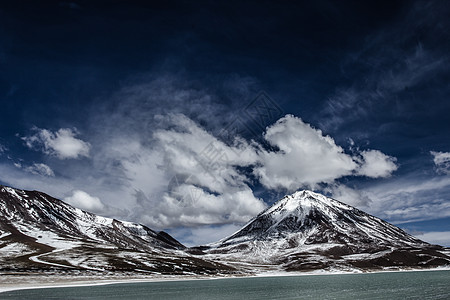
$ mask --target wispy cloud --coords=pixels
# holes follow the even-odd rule
[[[46,176],[50,177],[54,177],[55,175],[52,169],[47,165],[43,163],[33,163],[33,164],[29,166],[24,166],[22,163],[18,162],[13,163],[13,164],[16,168],[21,169],[29,173],[36,175]]]
[[[41,163],[35,163],[32,165],[24,168],[24,170],[33,174],[40,175],[48,176],[52,177],[56,175],[54,173],[53,171],[48,165]]]
[[[445,18],[443,13],[447,9],[440,9],[437,2],[427,3],[416,1],[404,18],[387,28],[382,28],[367,37],[361,47],[361,48],[348,55],[348,59],[342,63],[343,76],[356,76],[358,80],[352,81],[350,85],[337,87],[335,91],[325,103],[318,117],[322,129],[329,131],[335,131],[341,128],[348,128],[349,124],[359,123],[381,115],[375,112],[384,111],[384,122],[388,121],[390,116],[398,117],[409,113],[408,108],[411,102],[411,93],[417,88],[435,79],[437,75],[448,71],[447,67],[449,59],[448,53],[442,53],[439,49],[440,42],[438,36],[444,34],[444,28],[440,22]],[[434,32],[429,38],[420,40],[420,32],[425,27]]]
[[[436,219],[450,216],[450,203],[448,200],[450,196],[450,177],[446,176],[427,178],[419,178],[411,176],[400,178],[395,178],[386,182],[382,182],[373,186],[363,189],[364,194],[371,198],[371,203],[367,211],[389,221],[395,223],[401,223]]]
[[[354,122],[359,122],[369,117],[373,111],[385,106],[393,101],[397,101],[397,108],[385,111],[390,114],[395,114],[402,113],[402,104],[396,96],[397,94],[413,88],[417,85],[433,78],[433,74],[445,70],[448,59],[426,51],[420,43],[416,48],[415,52],[411,54],[403,53],[397,53],[389,58],[394,58],[402,57],[403,61],[401,61],[397,67],[387,67],[380,70],[374,67],[373,72],[365,75],[364,81],[346,88],[342,87],[337,89],[336,93],[327,101],[321,114],[320,121],[321,127],[328,130],[335,130],[346,124]],[[385,57],[380,57],[380,60],[385,60]]]
[[[450,153],[448,152],[440,152],[430,151],[430,152],[433,157],[433,161],[435,165],[436,172],[442,174],[450,174]]]
[[[418,238],[429,243],[443,246],[448,247],[450,247],[450,231],[443,231],[439,232],[426,232],[414,235]]]

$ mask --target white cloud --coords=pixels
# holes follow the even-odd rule
[[[133,219],[158,229],[182,226],[195,226],[211,224],[221,224],[244,223],[264,209],[265,205],[262,200],[255,197],[248,183],[249,178],[247,173],[240,171],[242,167],[254,168],[254,173],[267,188],[295,190],[300,187],[317,185],[323,182],[333,184],[335,179],[348,175],[356,175],[361,165],[374,162],[358,161],[337,145],[331,137],[323,135],[321,131],[313,128],[298,118],[288,115],[269,128],[263,138],[279,150],[270,151],[255,142],[248,142],[238,137],[232,146],[225,144],[188,117],[182,114],[170,114],[156,117],[160,129],[154,129],[152,137],[144,143],[130,137],[111,140],[103,145],[102,158],[115,161],[122,167],[124,184],[129,192],[135,196],[135,204],[131,206]],[[351,189],[336,185],[333,190],[342,200],[361,205],[369,203],[368,198]],[[388,157],[376,150],[375,154],[384,159]],[[386,172],[377,176],[388,175]]]
[[[450,153],[448,152],[440,152],[430,151],[430,152],[433,157],[433,161],[435,165],[436,171],[437,173],[444,174],[450,174]]]
[[[362,158],[362,163],[358,170],[357,174],[373,178],[388,177],[399,167],[395,164],[396,158],[387,155],[377,150],[368,150],[366,151],[362,151],[360,154]]]
[[[414,235],[418,238],[426,242],[447,247],[450,247],[450,231],[444,231],[440,232],[427,232]]]
[[[0,145],[0,154],[4,153],[7,149],[6,147],[1,144]]]
[[[259,179],[269,189],[296,189],[302,187],[319,185],[323,182],[330,184],[342,176],[355,175],[362,162],[357,159],[358,154],[348,154],[330,137],[293,116],[288,115],[269,127],[263,138],[274,147],[269,150],[259,143],[236,137],[235,143],[226,144],[211,133],[217,132],[236,116],[236,112],[243,104],[232,99],[250,99],[255,83],[236,78],[229,81],[224,94],[219,97],[187,81],[164,77],[151,82],[124,88],[102,107],[98,108],[90,120],[96,130],[89,131],[89,141],[95,141],[95,151],[89,152],[91,145],[80,138],[76,130],[64,128],[54,131],[36,128],[32,135],[22,138],[28,147],[62,159],[89,157],[89,169],[79,165],[75,166],[76,161],[65,161],[63,165],[54,164],[58,174],[64,175],[55,177],[33,176],[11,166],[0,165],[2,180],[20,188],[39,189],[86,210],[142,223],[154,229],[165,229],[187,227],[183,240],[195,245],[210,242],[229,234],[265,208],[266,204],[252,192],[251,186]],[[335,186],[334,190],[341,200],[357,202],[355,191],[349,188]],[[221,96],[232,89],[230,100],[225,106]],[[174,185],[170,184],[175,175],[185,179]],[[208,166],[208,156],[218,154],[212,164]],[[257,177],[247,176],[253,168]],[[208,124],[208,131],[201,124]]]
[[[71,196],[64,198],[64,201],[73,206],[87,211],[89,212],[96,213],[103,212],[105,208],[105,206],[99,198],[97,197],[92,196],[85,192],[80,190],[74,190],[72,196]]]
[[[152,146],[148,146],[143,142],[138,142],[132,137],[125,137],[110,141],[102,146],[104,151],[102,157],[111,160],[116,160],[122,168],[125,188],[134,196],[135,202],[131,207],[133,219],[158,229],[182,226],[194,226],[208,224],[225,224],[245,222],[265,208],[264,202],[254,196],[252,191],[246,182],[247,178],[238,170],[238,166],[248,166],[258,158],[250,146],[237,155],[238,148],[227,146],[186,116],[179,114],[168,114],[161,121],[160,128],[154,130],[153,135],[148,142]],[[217,160],[208,161],[209,154],[213,154],[220,153]],[[175,185],[172,180],[175,175],[178,180]],[[192,193],[196,199],[191,200]]]
[[[52,132],[46,129],[34,128],[35,134],[33,135],[21,138],[25,141],[26,146],[32,149],[40,150],[46,154],[58,157],[60,159],[75,159],[81,157],[89,157],[90,144],[75,137],[79,134],[76,129],[62,128],[55,132]]]
[[[279,151],[268,151],[259,149],[258,154],[259,165],[255,169],[254,174],[258,176],[262,184],[271,189],[284,188],[291,191],[304,187],[314,188],[318,183],[332,183],[337,179],[349,175],[359,175],[371,177],[388,177],[396,170],[395,159],[376,150],[367,150],[360,153],[355,157],[345,153],[344,149],[336,144],[331,136],[324,136],[321,130],[316,129],[305,123],[301,119],[291,115],[287,115],[268,128],[263,137],[273,146],[279,149]]]
[[[247,221],[265,207],[264,201],[254,196],[245,179],[233,164],[244,165],[247,158],[234,155],[234,148],[225,148],[229,153],[233,153],[232,161],[208,173],[199,164],[191,170],[185,168],[211,141],[220,142],[198,124],[208,124],[208,128],[220,130],[225,123],[235,117],[235,112],[243,106],[239,99],[253,97],[253,82],[238,76],[224,81],[223,93],[210,92],[188,78],[158,75],[149,82],[126,87],[96,108],[89,121],[95,128],[89,131],[89,141],[95,142],[96,151],[84,152],[92,158],[82,165],[66,160],[63,165],[55,163],[59,176],[53,177],[33,176],[8,164],[0,164],[0,176],[2,181],[18,188],[38,189],[60,198],[67,196],[68,191],[82,190],[103,200],[106,207],[101,213],[143,223],[155,229],[165,229],[180,226],[196,226],[200,224],[229,224]],[[54,156],[64,158],[68,156],[54,149],[54,142],[59,132],[36,128],[32,135],[23,139],[28,146]],[[175,187],[175,192],[194,189],[201,197],[192,208],[174,196],[174,191],[167,188],[173,175],[187,173],[196,175],[195,181]],[[171,115],[167,112],[182,112],[190,117],[185,120]],[[72,138],[81,139],[74,130]],[[122,210],[109,210],[111,206]],[[123,214],[126,209],[130,214]]]
[[[58,197],[66,197],[68,191],[78,191],[65,200],[76,206],[94,212],[142,223],[157,230],[184,226],[192,228],[210,225],[243,224],[267,207],[263,200],[254,195],[250,183],[249,170],[253,170],[258,179],[268,188],[293,190],[301,187],[319,185],[324,182],[330,184],[342,176],[355,175],[361,164],[353,155],[348,154],[330,137],[293,116],[286,116],[267,129],[264,138],[274,147],[270,151],[256,142],[236,137],[235,143],[226,144],[184,114],[164,114],[155,116],[152,123],[147,123],[148,132],[134,130],[114,132],[103,130],[98,132],[108,132],[108,138],[103,135],[91,138],[97,142],[96,149],[91,158],[92,166],[90,170],[70,168],[65,169],[65,173],[71,175],[66,179],[59,177],[52,180],[42,176],[39,184],[37,179],[9,172],[8,179],[14,186],[41,189]],[[61,158],[81,156],[80,152],[70,154],[56,146],[66,140],[84,142],[76,138],[76,131],[61,129],[54,133],[44,129],[36,129],[36,134],[24,139],[28,146],[36,149],[39,145],[43,151]],[[334,192],[341,200],[356,203],[358,195],[349,188],[335,187]],[[173,185],[173,176],[180,176],[181,181]],[[86,143],[85,152],[86,156],[90,145]],[[45,174],[45,167],[41,166],[40,173]],[[360,205],[364,204],[367,198],[361,198]],[[32,170],[38,172],[37,164]],[[93,193],[99,198],[87,195]],[[208,162],[209,157],[215,158]]]
[[[272,189],[283,188],[290,190],[294,190],[306,185],[313,186],[318,183],[325,182],[332,182],[336,179],[346,175],[350,175],[357,165],[349,155],[345,154],[343,149],[335,144],[334,140],[330,137],[322,134],[321,130],[313,128],[308,124],[304,123],[301,119],[291,115],[287,115],[268,128],[263,137],[273,146],[277,147],[280,151],[272,152],[261,151],[260,156],[261,165],[255,169],[255,173],[260,179],[262,184],[267,187]]]
[[[161,77],[143,84],[126,87],[113,96],[107,107],[100,108],[92,122],[103,125],[90,140],[96,141],[96,151],[92,153],[92,161],[96,169],[105,173],[104,181],[120,188],[121,194],[132,200],[123,202],[122,198],[114,196],[106,198],[108,203],[131,210],[130,219],[146,224],[155,229],[175,228],[181,226],[195,227],[206,224],[232,224],[245,222],[265,208],[264,202],[252,193],[250,181],[261,180],[269,189],[292,190],[305,187],[320,186],[321,181],[332,185],[335,180],[348,175],[357,175],[357,170],[362,163],[356,152],[347,153],[330,137],[293,116],[287,116],[268,128],[265,138],[274,147],[270,150],[255,142],[237,138],[234,144],[225,144],[211,133],[217,132],[236,116],[237,109],[242,108],[242,103],[233,99],[250,99],[253,83],[247,83],[241,78],[231,79],[232,87],[226,87],[235,93],[227,106],[213,93],[197,84],[192,84],[188,78]],[[219,153],[219,159],[214,161],[213,168],[204,169],[198,159],[205,160],[210,154]],[[178,175],[182,178],[190,178],[178,185],[169,185],[173,177]],[[256,177],[249,176],[249,171],[254,170]],[[236,89],[236,83],[242,84],[242,89]],[[166,105],[169,98],[171,106]]]

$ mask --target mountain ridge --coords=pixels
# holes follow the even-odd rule
[[[190,273],[194,270],[197,274],[206,274],[222,272],[235,272],[230,267],[194,257],[183,251],[186,247],[164,232],[156,232],[143,225],[99,216],[74,207],[60,200],[38,191],[27,191],[4,186],[0,186],[0,271],[39,271],[50,272],[68,270],[110,272],[139,272],[148,274],[179,274]]]
[[[284,197],[263,211],[233,234],[217,242],[202,246],[187,248],[165,232],[156,232],[143,225],[99,216],[79,209],[39,191],[28,191],[0,186],[0,272],[76,272],[126,272],[152,274],[201,274],[205,275],[230,274],[251,274],[269,271],[297,271],[328,270],[365,271],[398,268],[430,268],[450,265],[450,251],[446,248],[421,241],[395,226],[339,201],[308,190],[299,191]]]

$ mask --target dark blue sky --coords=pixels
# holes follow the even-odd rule
[[[131,1],[9,1],[0,3],[0,183],[22,188],[42,190],[85,208],[107,215],[145,223],[151,227],[168,230],[186,243],[201,243],[229,233],[255,213],[246,206],[258,208],[297,188],[311,188],[350,203],[432,241],[450,244],[450,103],[449,99],[450,3],[445,1],[243,1],[196,1],[155,1],[151,3]],[[186,153],[195,152],[195,141],[214,140],[237,116],[245,116],[245,107],[263,90],[284,113],[293,115],[277,125],[285,132],[263,137],[265,131],[244,117],[242,121],[257,135],[243,136],[250,152],[226,165],[225,181],[218,183],[198,175],[191,184],[214,198],[211,207],[200,201],[192,211],[183,204],[177,212],[164,201],[172,201],[166,187],[173,176],[190,169]],[[337,156],[327,156],[318,150],[322,144],[304,148],[306,144],[324,141],[316,136],[328,136],[333,140],[330,152],[343,151]],[[304,149],[290,156],[292,166],[304,167],[304,171],[278,169],[272,165],[283,166],[289,147]],[[308,158],[320,156],[329,168],[308,169]],[[286,174],[299,184],[274,183]],[[347,168],[333,163],[335,158],[344,164],[349,159],[356,165]],[[77,190],[85,193],[83,199],[75,197]],[[246,195],[254,200],[232,200]],[[374,150],[372,160],[364,154]],[[264,125],[270,127],[278,118]],[[252,137],[258,145],[250,145]]]

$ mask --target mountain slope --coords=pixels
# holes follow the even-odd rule
[[[279,266],[283,270],[304,270],[329,268],[348,269],[377,269],[387,267],[426,267],[450,264],[450,258],[445,248],[428,244],[412,236],[395,226],[355,208],[335,200],[310,191],[299,191],[280,200],[246,224],[243,228],[231,236],[220,241],[201,248],[210,258],[214,257],[231,262],[245,261],[250,263],[254,263]]]
[[[448,249],[423,242],[388,223],[343,203],[309,191],[301,191],[285,197],[261,213],[233,235],[213,244],[187,249],[165,232],[156,232],[142,225],[103,217],[72,207],[64,202],[37,191],[26,191],[0,186],[0,273],[42,273],[73,274],[99,272],[103,274],[116,272],[155,274],[222,274],[251,273],[267,271],[305,271],[321,269],[358,270],[362,271],[389,268],[428,268],[437,266],[450,265],[450,253]]]
[[[156,232],[142,225],[99,216],[73,207],[64,202],[37,191],[26,191],[0,186],[0,270],[6,271],[55,270],[75,269],[97,271],[134,271],[176,274],[191,273],[215,273],[221,271],[230,271],[230,268],[213,262],[208,262],[191,256],[182,251],[185,247],[165,232]]]

